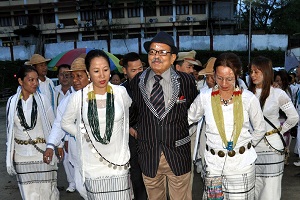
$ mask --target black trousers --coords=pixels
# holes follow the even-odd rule
[[[139,165],[138,161],[137,142],[137,141],[133,136],[129,135],[129,145],[131,157],[130,160],[130,167],[131,165],[130,172],[130,176],[131,178],[134,195],[134,200],[147,200],[147,195],[145,186],[143,180],[142,176],[142,172]]]

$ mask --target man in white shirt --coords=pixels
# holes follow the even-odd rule
[[[70,70],[70,65],[66,64],[61,64],[63,65],[58,66],[58,74],[57,76],[60,84],[56,86],[55,87],[55,102],[56,108],[62,100],[63,99],[70,94],[74,90],[72,87],[72,80],[70,76],[70,72],[67,70]]]
[[[42,56],[38,54],[34,54],[29,61],[27,61],[23,64],[28,65],[30,65],[36,68],[37,72],[38,72],[39,84],[37,91],[47,96],[50,102],[53,109],[54,111],[55,109],[55,97],[54,84],[51,79],[50,79],[46,76],[48,71],[47,64],[47,62],[51,59],[46,59]]]
[[[55,112],[56,114],[56,110],[60,103],[63,99],[74,91],[75,90],[71,87],[72,83],[69,70],[70,70],[70,65],[66,64],[61,64],[63,65],[58,66],[58,79],[60,84],[59,85],[55,87],[55,103],[56,109],[55,107]],[[75,192],[76,187],[74,177],[74,167],[70,164],[68,156],[68,137],[64,137],[63,141],[58,147],[58,151],[64,151],[63,165],[67,176],[67,180],[69,184],[68,188],[65,190],[69,193]]]
[[[66,132],[62,130],[61,126],[61,122],[62,116],[65,111],[67,104],[68,104],[70,95],[65,98],[62,101],[59,105],[57,109],[57,115],[55,120],[48,140],[47,141],[47,148],[44,154],[44,162],[49,163],[51,162],[55,147],[59,145],[63,137],[64,139]],[[74,90],[77,91],[83,88],[89,84],[89,77],[85,65],[84,58],[77,58],[72,62],[70,72],[71,70],[71,78],[73,85]],[[68,143],[68,159],[74,168],[76,189],[84,199],[87,199],[87,194],[80,175],[77,162],[76,142],[74,137],[70,137],[67,133],[66,137],[69,137]]]

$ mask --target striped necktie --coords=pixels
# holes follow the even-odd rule
[[[150,97],[150,101],[155,109],[158,115],[160,116],[164,113],[165,109],[165,107],[164,96],[162,87],[159,82],[163,78],[159,75],[156,75],[154,76],[155,82],[153,85],[153,89],[152,89]]]

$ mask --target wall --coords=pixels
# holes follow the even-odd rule
[[[240,51],[244,51],[248,49],[248,35],[218,35],[213,37],[213,49],[217,51],[231,51],[235,50]],[[252,44],[251,49],[263,50],[267,49],[272,50],[287,50],[288,44],[288,35],[252,35]],[[192,50],[190,49],[199,50],[210,50],[210,40],[209,36],[179,36],[179,43],[178,45],[181,51]],[[132,51],[138,53],[139,45],[138,39],[115,39],[110,42],[111,53],[116,54],[125,54]],[[45,44],[45,58],[52,58],[62,52],[74,49],[74,42],[63,42],[61,43]],[[13,46],[14,58],[15,60],[19,59],[24,60],[30,59],[34,51],[35,46],[31,46],[26,48],[25,46]],[[105,50],[108,50],[108,45],[106,40],[100,40],[96,41],[83,41],[77,42],[77,48],[83,48],[81,47],[92,48],[97,48]],[[10,47],[0,47],[0,60],[11,60],[10,51]],[[153,39],[151,38],[141,38],[141,45],[142,53],[146,53],[143,47],[144,42]]]

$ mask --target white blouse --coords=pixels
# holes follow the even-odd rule
[[[81,121],[80,111],[81,112],[81,101],[77,101],[81,99],[81,90],[71,95],[68,105],[62,119],[61,125],[64,130],[76,137],[77,145],[79,152],[80,150],[78,159],[80,163],[81,167],[85,174],[84,176],[92,179],[105,176],[121,175],[127,173],[129,169],[115,169],[108,167],[108,164],[99,161],[99,155],[90,147],[92,143],[103,157],[109,161],[116,164],[124,164],[128,162],[130,155],[128,144],[129,132],[128,114],[131,103],[131,99],[127,93],[126,89],[122,86],[114,86],[110,84],[113,88],[114,96],[115,116],[112,135],[109,144],[102,144],[96,141],[91,131],[87,117],[88,108],[87,97],[87,93],[89,85],[83,90],[83,120],[91,142],[87,142],[83,135],[78,127]],[[101,138],[103,137],[106,129],[106,107],[97,107],[100,131]],[[96,95],[97,105],[103,99],[105,103],[106,95]],[[77,124],[74,124],[75,120]]]
[[[23,131],[24,127],[22,126],[21,126],[19,118],[17,114],[15,114],[14,117],[14,138],[18,139],[19,140],[24,140],[28,141],[31,137],[32,141],[38,137],[43,138],[46,140],[42,124],[41,113],[38,108],[36,125],[33,130],[27,131]],[[23,156],[40,156],[42,159],[42,156],[40,152],[38,152],[34,146],[29,144],[27,145],[23,145],[15,143],[15,152],[20,155]],[[31,117],[32,107],[33,97],[31,94],[28,99],[25,101],[23,99],[21,100],[22,104],[23,112],[28,126],[31,126]],[[36,145],[39,147],[44,150],[46,148],[46,144],[44,143],[37,143]],[[49,101],[44,99],[44,103],[46,109],[51,107]],[[52,116],[47,116],[52,118],[54,117]],[[17,113],[17,109],[16,112]]]
[[[284,133],[297,124],[298,120],[299,120],[299,116],[290,98],[286,93],[286,92],[281,89],[271,87],[270,89],[270,93],[266,100],[263,108],[263,112],[264,116],[270,120],[276,127],[280,127],[279,113],[279,109],[280,109],[286,114],[287,118],[283,124],[282,127],[281,133]],[[260,98],[262,90],[257,88],[256,90],[256,94],[255,94],[258,99]],[[266,130],[268,131],[273,130],[273,127],[268,123],[266,123]]]
[[[243,90],[242,96],[244,121],[241,132],[234,150],[238,151],[239,147],[244,146],[251,142],[255,145],[262,138],[265,132],[265,126],[263,117],[258,100],[249,90]],[[188,113],[189,121],[196,122],[203,116],[205,116],[206,128],[205,132],[207,137],[206,144],[217,152],[218,150],[227,151],[225,146],[223,143],[217,128],[212,109],[211,100],[211,95],[212,89],[207,89],[200,93],[189,108]],[[237,154],[233,157],[226,156],[220,157],[217,155],[212,155],[209,151],[205,151],[205,159],[209,167],[218,170],[224,169],[225,170],[237,170],[254,163],[257,156],[254,147],[246,150],[243,154]],[[225,128],[225,132],[227,140],[231,140],[234,125],[233,116],[233,104],[229,104],[228,106],[222,106]],[[250,125],[254,129],[252,133],[250,133]]]
[[[110,139],[110,143],[105,145],[97,142],[92,134],[88,121],[87,116],[87,108],[85,111],[83,119],[88,131],[89,136],[97,150],[108,160],[113,163],[120,164],[126,163],[128,157],[120,152],[120,148],[123,144],[124,137],[129,136],[124,134],[124,128],[123,130],[124,122],[124,112],[120,103],[121,102],[115,102],[114,107],[115,105],[115,115],[112,135]],[[115,170],[108,168],[107,164],[104,165],[103,163],[99,162],[99,158],[96,157],[97,153],[96,154],[92,153],[90,146],[89,148],[90,143],[85,140],[83,142],[83,152],[84,166],[86,169],[86,173],[87,177],[93,177],[95,173],[99,175],[108,175],[104,172],[117,174],[122,171],[119,170]],[[100,125],[99,124],[100,130],[100,135],[103,139],[105,133],[106,127],[106,120],[104,116],[106,116],[106,107],[102,108],[98,108],[98,117]],[[96,95],[96,101],[102,100],[106,101],[106,94],[104,95]]]

